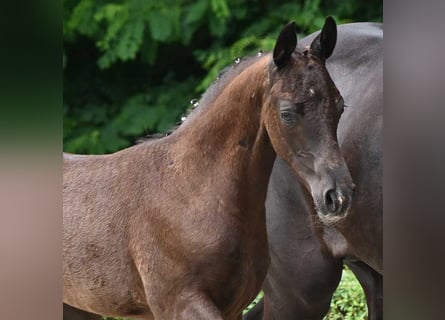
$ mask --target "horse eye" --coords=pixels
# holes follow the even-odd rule
[[[293,112],[286,110],[280,112],[280,116],[284,123],[289,124],[293,124],[296,122],[297,118],[297,114],[296,114]]]

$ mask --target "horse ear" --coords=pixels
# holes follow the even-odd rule
[[[325,22],[321,32],[317,36],[312,42],[310,46],[311,53],[315,55],[324,61],[330,57],[335,47],[337,39],[337,28],[335,20],[329,15],[325,20]]]
[[[287,64],[290,60],[291,54],[295,50],[297,43],[296,27],[295,22],[290,22],[282,29],[278,37],[274,48],[273,55],[273,59],[276,66],[280,68]]]

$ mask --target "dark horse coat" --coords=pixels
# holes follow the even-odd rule
[[[271,263],[263,288],[266,297],[245,318],[249,320],[258,319],[322,319],[328,310],[332,295],[340,280],[343,260],[348,264],[363,286],[368,301],[369,319],[382,319],[382,279],[383,269],[382,246],[382,173],[383,51],[383,32],[381,24],[367,23],[355,23],[338,26],[338,46],[327,63],[327,68],[345,100],[346,108],[340,119],[338,130],[338,140],[356,187],[351,208],[347,217],[327,226],[321,223],[324,215],[315,212],[312,200],[307,195],[304,189],[294,183],[294,179],[286,163],[280,159],[276,160],[269,185],[266,207],[269,248]],[[308,45],[316,35],[312,35],[302,40],[302,44]]]

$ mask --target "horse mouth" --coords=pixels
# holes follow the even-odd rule
[[[328,226],[332,226],[340,224],[349,214],[349,210],[344,213],[340,215],[332,214],[327,214],[321,213],[318,209],[317,211],[317,215],[319,219],[324,225]]]

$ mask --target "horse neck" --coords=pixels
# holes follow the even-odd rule
[[[189,118],[184,123],[177,131],[175,152],[178,152],[187,168],[195,168],[198,172],[197,176],[201,179],[206,175],[212,176],[216,175],[216,179],[230,181],[237,193],[258,204],[263,206],[266,194],[268,182],[276,155],[262,120],[263,97],[267,88],[267,72],[268,58],[263,58],[245,69],[228,84],[224,87],[216,98],[206,106],[200,106],[199,114]]]

